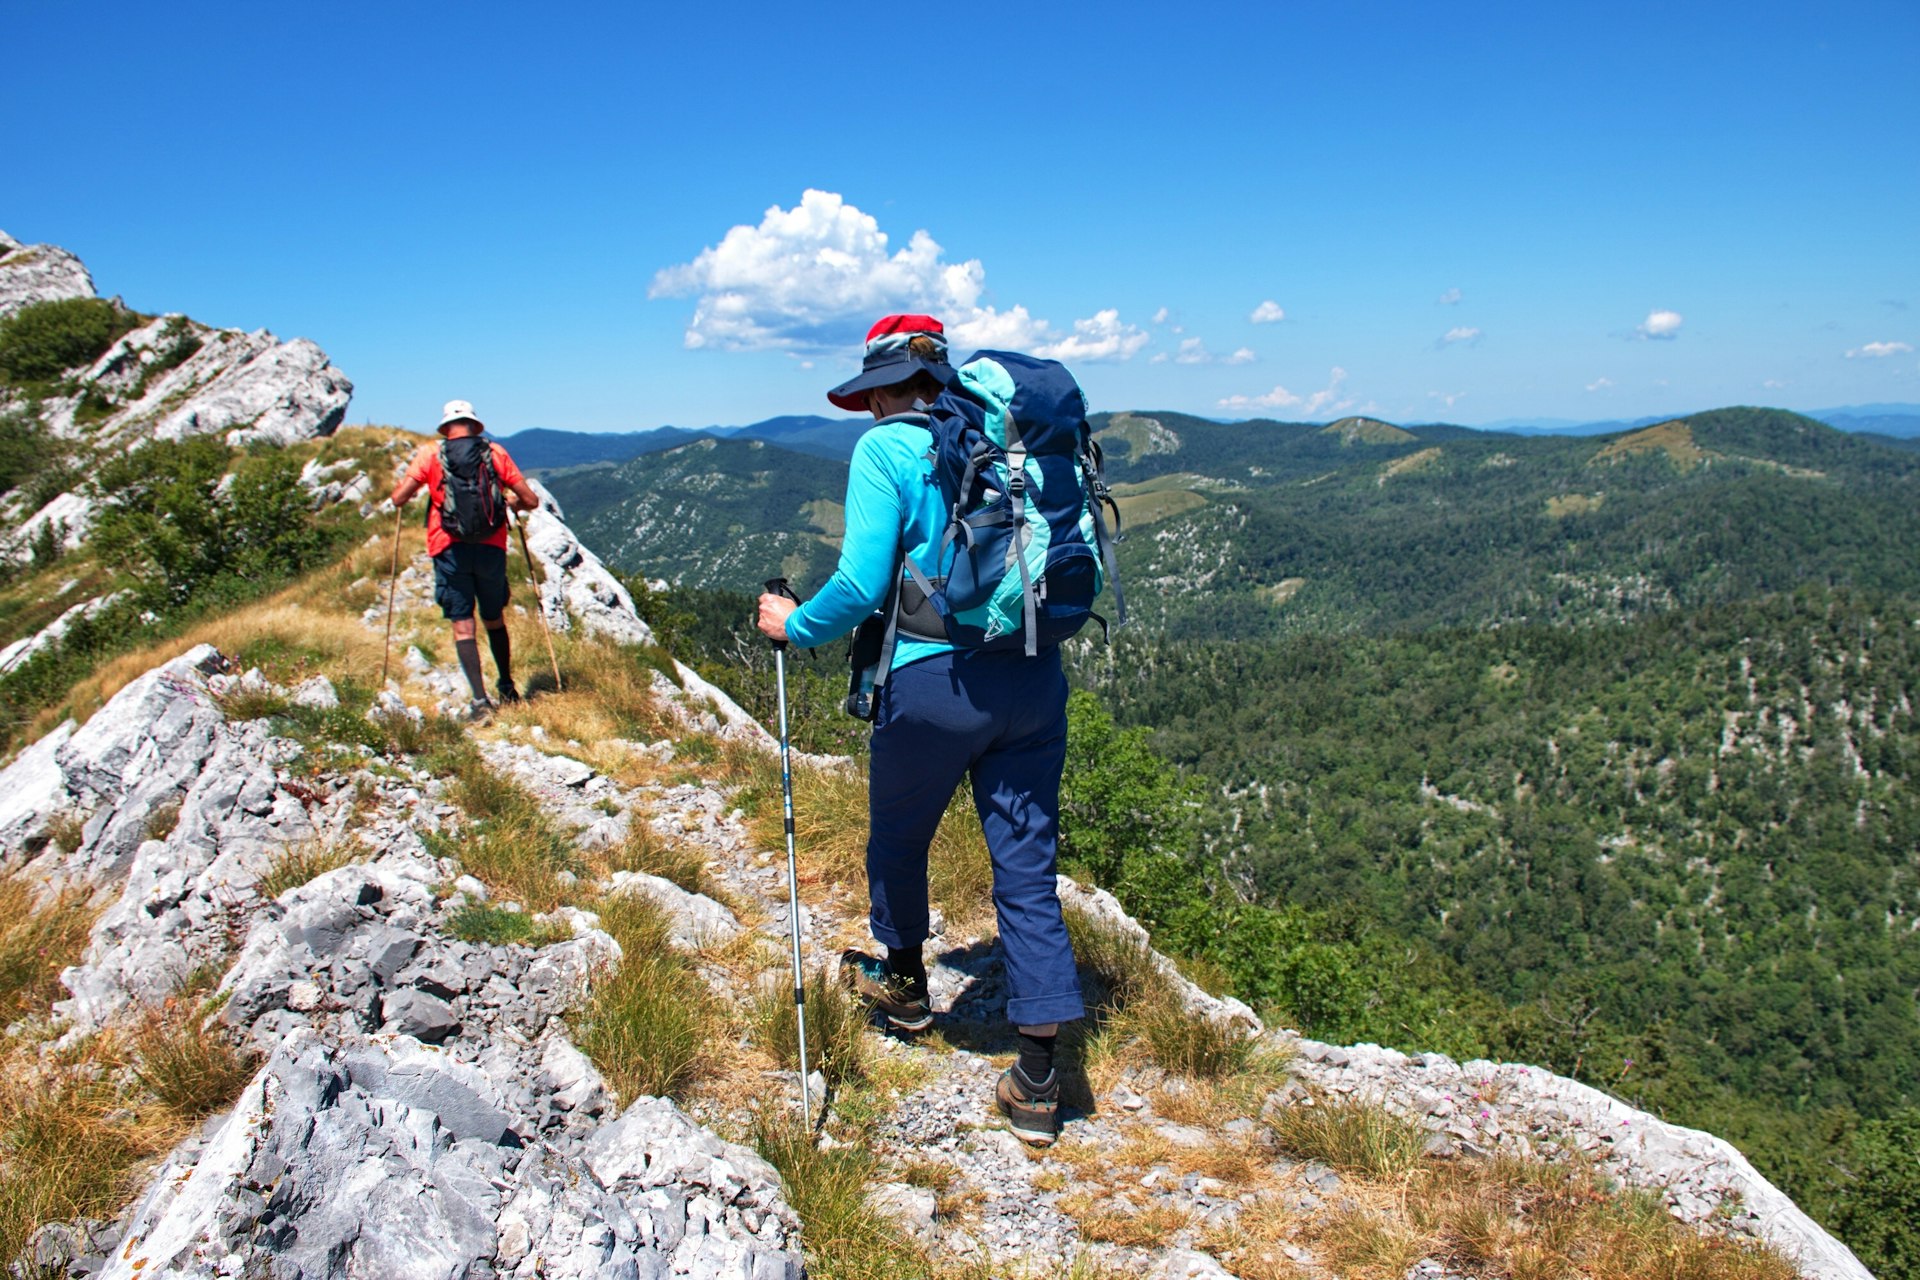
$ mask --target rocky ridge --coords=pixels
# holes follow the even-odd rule
[[[86,888],[105,904],[82,961],[67,971],[56,1048],[155,1008],[201,969],[219,970],[217,1023],[265,1060],[235,1105],[179,1145],[119,1221],[49,1226],[29,1251],[72,1275],[799,1276],[799,1227],[770,1165],[712,1131],[741,1122],[722,1105],[639,1098],[622,1107],[572,1038],[567,1017],[622,959],[592,913],[562,910],[545,923],[569,936],[540,948],[462,942],[447,932],[451,915],[488,892],[425,839],[459,821],[440,780],[401,757],[302,781],[293,771],[304,749],[264,720],[230,720],[226,700],[269,683],[202,645],[130,683],[84,726],[64,726],[24,751],[0,777],[0,843],[9,864],[51,888]],[[934,1253],[1002,1273],[1063,1268],[1083,1253],[1156,1277],[1232,1275],[1202,1244],[1252,1209],[1217,1180],[1162,1162],[1113,1196],[1176,1213],[1188,1225],[1149,1245],[1092,1244],[1082,1234],[1074,1194],[995,1123],[990,1100],[1005,1012],[997,941],[940,926],[930,951],[935,1004],[950,1048],[879,1041],[878,1052],[913,1074],[870,1131],[871,1148],[892,1168],[940,1168],[953,1185],[941,1195],[904,1180],[881,1184],[873,1202]],[[1154,962],[1195,1014],[1232,1024],[1292,1059],[1288,1079],[1267,1095],[1266,1110],[1365,1096],[1423,1124],[1437,1150],[1541,1154],[1569,1142],[1626,1184],[1657,1188],[1676,1217],[1771,1241],[1812,1277],[1857,1280],[1866,1271],[1726,1146],[1537,1069],[1319,1044],[1264,1027],[1245,1006],[1207,996],[1158,955]],[[750,930],[783,945],[786,929],[781,861],[757,842],[724,786],[688,780],[624,786],[536,732],[483,742],[489,765],[520,783],[586,847],[614,843],[637,821],[701,851],[727,905],[654,877],[621,871],[610,889],[650,894],[675,921],[674,944],[690,951]],[[1177,1082],[1133,1067],[1069,1121],[1062,1149],[1078,1150],[1087,1185],[1144,1140],[1174,1151],[1256,1134],[1263,1117],[1250,1114],[1216,1135],[1164,1114]],[[628,644],[652,640],[624,592],[549,506],[532,524],[552,621]],[[659,676],[655,690],[689,731],[768,741],[724,695]],[[457,676],[417,651],[375,713],[419,716],[459,707]],[[812,963],[825,964],[864,919],[850,894],[810,892],[801,927]],[[1272,1151],[1262,1157],[1303,1214],[1341,1198],[1340,1175]],[[270,899],[258,887],[287,848],[346,848],[350,862]],[[1109,895],[1061,879],[1063,900],[1128,938],[1147,938]],[[336,695],[324,675],[282,694],[323,704]],[[409,569],[401,600],[426,604],[426,576]],[[1326,1273],[1308,1247],[1289,1254],[1306,1275]],[[65,848],[60,815],[88,815]],[[630,747],[671,760],[672,739]]]

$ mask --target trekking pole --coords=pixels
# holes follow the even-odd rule
[[[381,682],[382,690],[386,687],[390,663],[391,637],[401,538],[404,507],[397,506],[390,581]]]
[[[804,1016],[804,974],[801,941],[793,796],[790,766],[788,707],[785,662],[786,641],[775,641],[776,672],[784,815],[788,876],[794,1007],[796,1023],[803,1122],[810,1131],[812,1126],[806,1030]],[[765,586],[768,593],[798,601],[784,577],[767,580]]]
[[[544,597],[541,591],[542,582],[535,569],[535,565],[531,555],[523,523],[516,521],[509,514],[509,521],[514,524],[528,565],[530,581],[535,588],[538,605],[537,611],[548,650],[555,680],[556,692],[562,691],[561,680],[551,632],[544,610]]]

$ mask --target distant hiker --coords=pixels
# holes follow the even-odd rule
[[[993,866],[993,889],[1009,993],[1007,1011],[1019,1034],[1019,1061],[1001,1077],[995,1095],[1017,1136],[1042,1146],[1058,1137],[1059,1077],[1053,1062],[1059,1024],[1085,1016],[1075,962],[1056,889],[1059,791],[1066,750],[1067,688],[1056,643],[983,648],[910,632],[903,622],[873,701],[867,858],[873,936],[886,946],[885,960],[852,950],[842,957],[842,977],[900,1031],[921,1031],[933,1022],[923,944],[929,933],[928,850],[938,824],[961,777],[969,775]],[[942,488],[929,405],[962,376],[949,364],[943,326],[930,316],[896,314],[871,328],[860,374],[827,393],[833,405],[877,419],[856,445],[848,483],[842,551],[837,570],[819,593],[803,605],[769,592],[758,600],[758,627],[772,639],[812,647],[845,634],[899,601],[940,564],[951,511]]]
[[[497,690],[501,703],[515,703],[521,698],[511,674],[510,640],[503,612],[508,601],[508,508],[534,509],[540,501],[504,447],[487,439],[470,403],[456,399],[445,404],[439,428],[441,443],[422,445],[391,494],[393,505],[402,507],[423,488],[430,494],[425,536],[435,572],[435,598],[452,627],[458,657],[472,694],[469,719],[486,720],[494,706],[485,689],[474,620],[476,609],[485,627],[498,674]]]

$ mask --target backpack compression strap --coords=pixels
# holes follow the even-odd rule
[[[1089,494],[1088,506],[1094,525],[1097,548],[1114,594],[1115,606],[1115,630],[1126,625],[1126,609],[1114,545],[1121,539],[1121,518],[1119,509],[1104,476],[1102,449],[1089,433],[1084,447],[1082,465]],[[1110,534],[1101,510],[1104,505],[1112,511],[1114,528]]]
[[[1008,555],[1018,566],[1022,587],[1022,604],[1026,657],[1037,657],[1037,618],[1036,595],[1025,553],[1031,534],[1026,525],[1024,510],[1028,478],[1025,469],[1028,452],[1014,416],[1009,412],[1004,415],[1007,443],[1004,463],[1008,469],[1008,493],[1012,530]]]

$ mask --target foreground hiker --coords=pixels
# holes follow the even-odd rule
[[[995,903],[1009,991],[1008,1016],[1019,1032],[1019,1059],[998,1081],[997,1100],[1018,1137],[1040,1146],[1058,1135],[1059,1075],[1053,1064],[1059,1024],[1085,1016],[1074,959],[1056,890],[1059,790],[1066,749],[1066,683],[1056,642],[981,648],[992,627],[957,645],[937,617],[932,625],[889,631],[873,700],[867,859],[873,936],[887,949],[884,960],[851,950],[842,959],[842,975],[900,1031],[920,1031],[932,1023],[923,946],[929,932],[927,850],[960,778],[969,775],[992,862]],[[929,599],[915,587],[940,584],[954,556],[943,547],[951,513],[936,470],[937,438],[926,410],[943,391],[966,380],[949,365],[943,327],[930,316],[887,316],[870,330],[861,374],[827,393],[833,405],[877,419],[856,446],[849,477],[843,550],[837,570],[819,593],[804,604],[770,593],[758,599],[758,626],[770,638],[811,648],[876,617],[904,617],[900,605]],[[1097,591],[1097,570],[1085,569],[1086,601]],[[1084,401],[1073,386],[1077,420],[1084,421]]]
[[[476,612],[485,626],[498,677],[496,688],[501,703],[517,702],[520,696],[511,674],[510,640],[503,612],[508,601],[507,557],[509,508],[534,509],[540,501],[504,447],[483,437],[484,428],[469,402],[454,400],[444,405],[439,444],[422,445],[391,494],[391,502],[401,508],[424,488],[430,495],[425,534],[435,573],[435,598],[452,627],[457,655],[472,694],[468,718],[484,721],[495,707],[485,688],[474,619]]]

